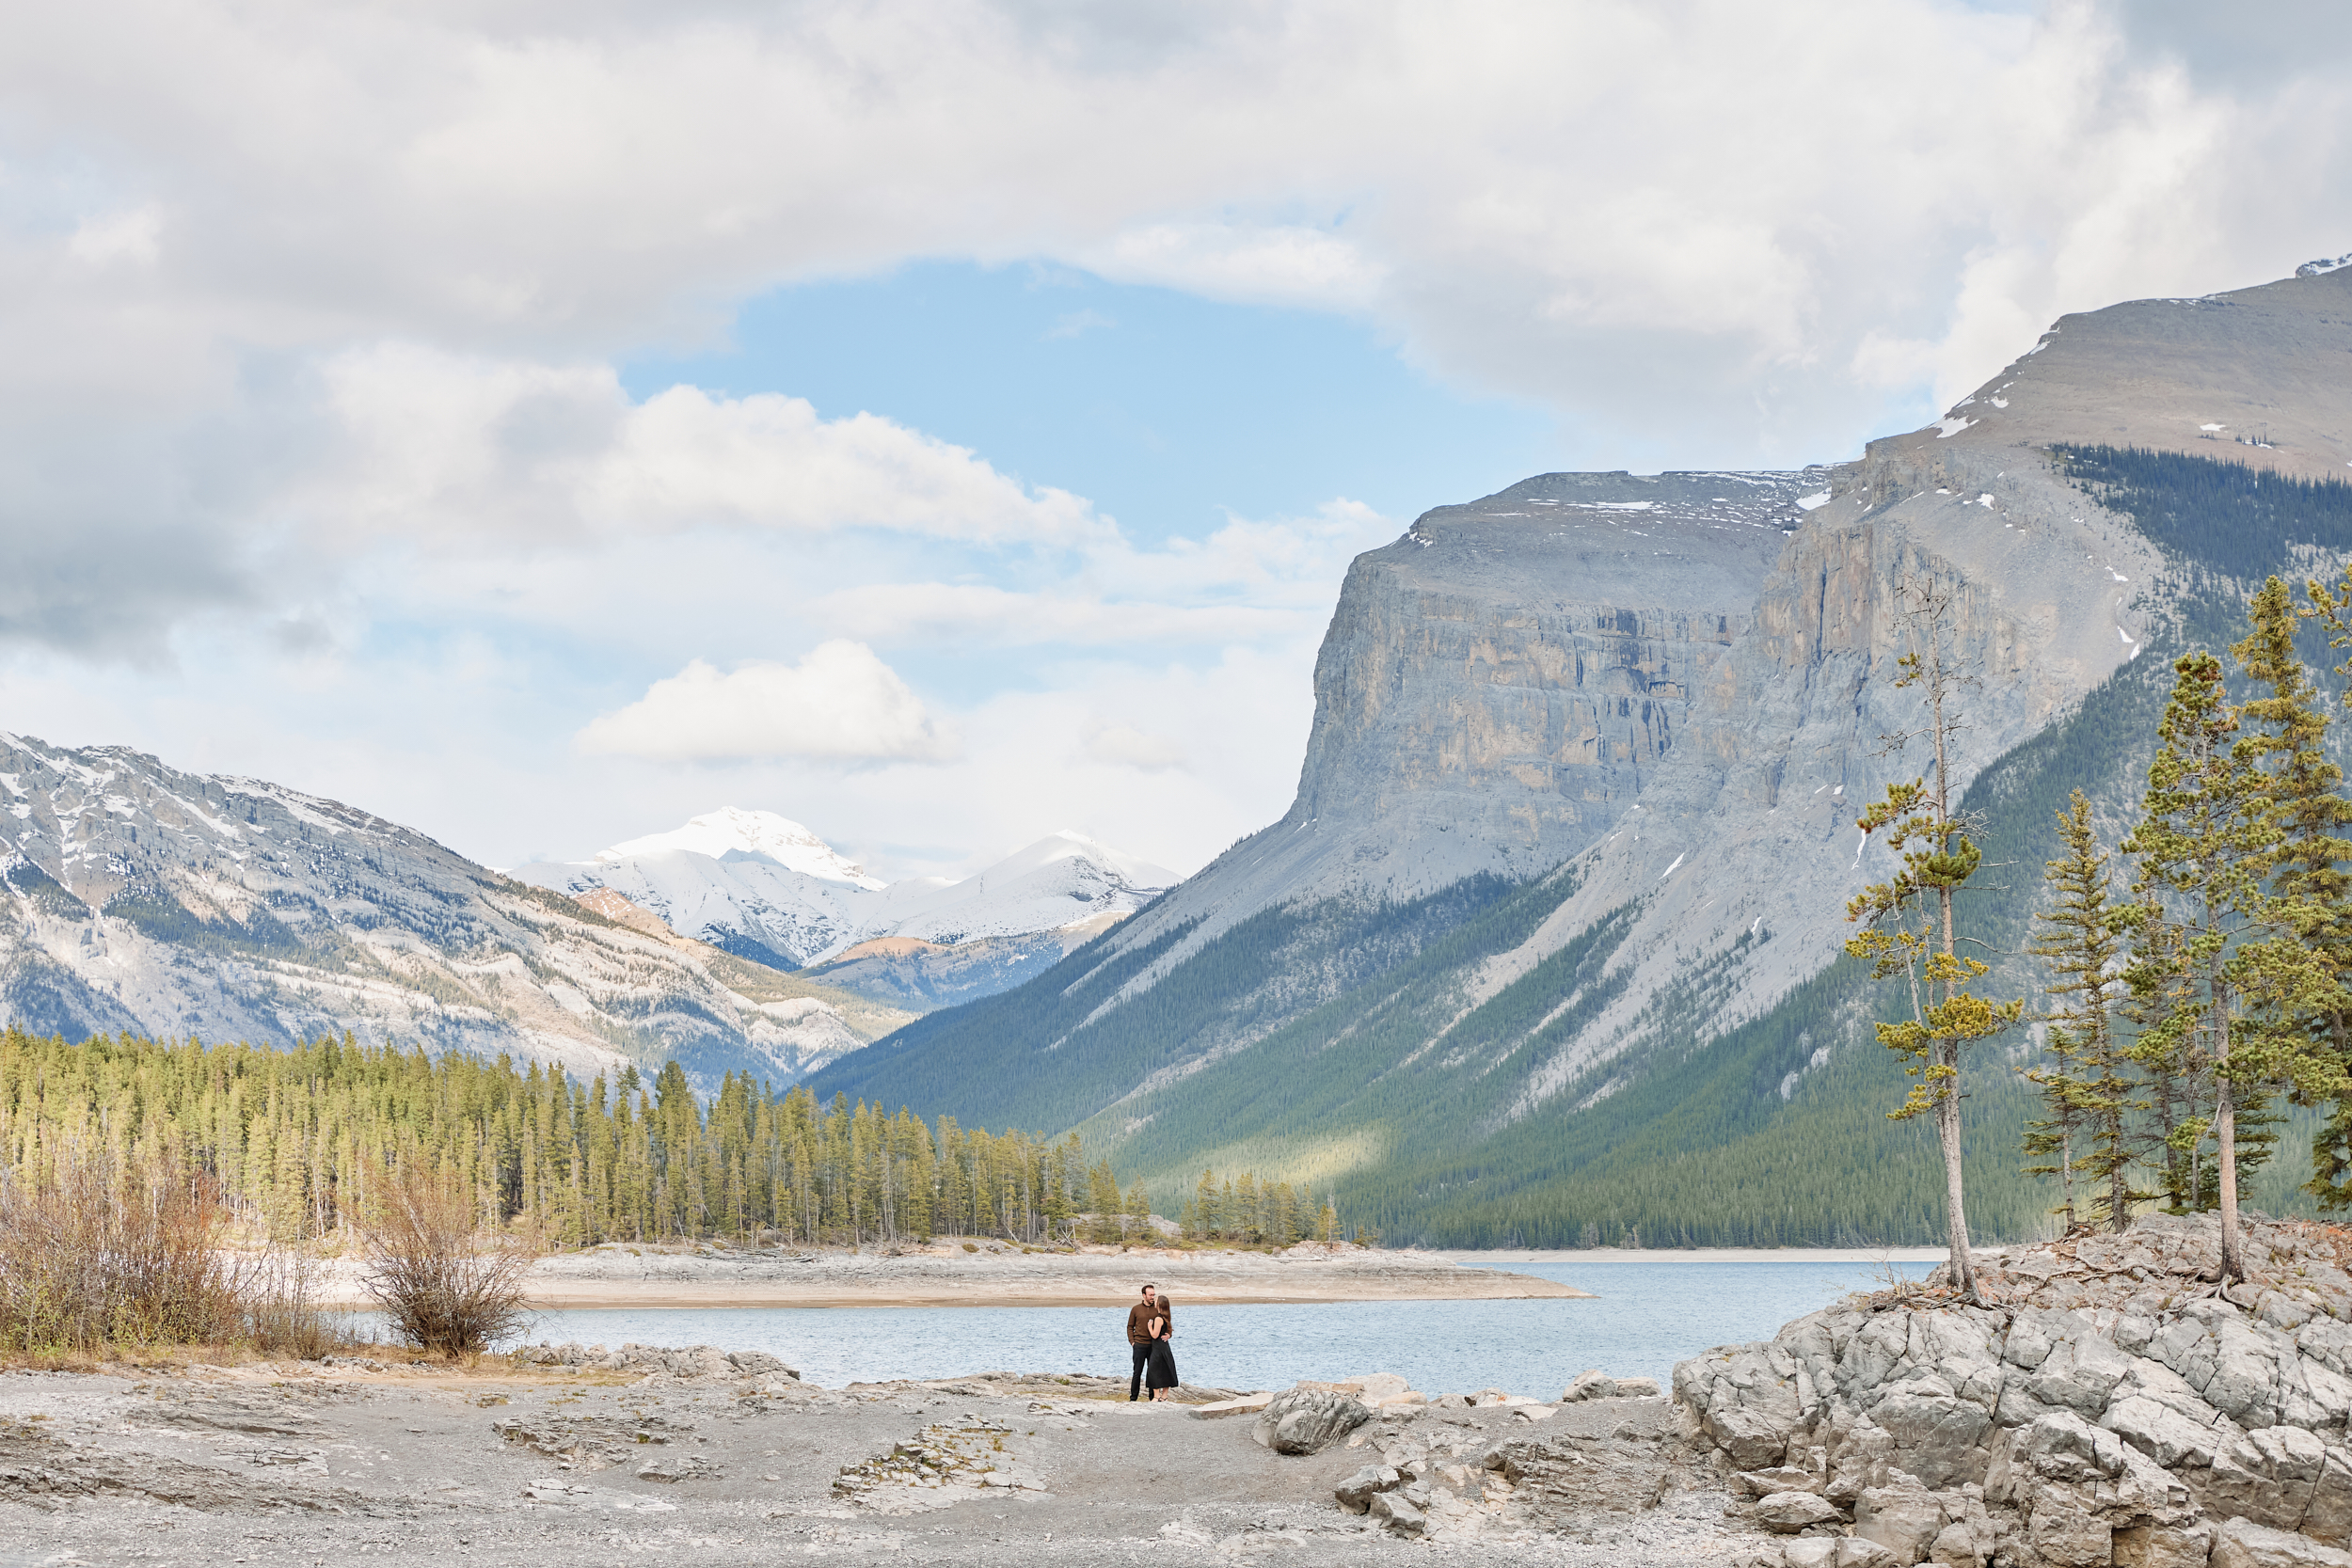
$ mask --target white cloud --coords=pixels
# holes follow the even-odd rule
[[[610,366],[556,367],[387,344],[338,355],[321,372],[339,438],[307,487],[304,507],[362,539],[434,537],[470,547],[501,536],[573,542],[716,525],[817,534],[860,526],[957,540],[1065,545],[1108,536],[1109,525],[1084,500],[1058,489],[1025,487],[974,453],[869,413],[825,420],[804,399],[769,394],[729,399],[680,385],[632,404]]]
[[[1043,335],[1047,340],[1065,340],[1076,338],[1090,330],[1114,327],[1118,325],[1114,319],[1090,308],[1069,313],[1057,317],[1055,323]]]
[[[1096,719],[1081,727],[1080,737],[1086,757],[1100,764],[1131,768],[1149,772],[1183,767],[1186,759],[1183,746],[1171,738]]]
[[[0,700],[11,723],[77,740],[135,740],[194,765],[278,775],[428,826],[488,858],[591,847],[705,808],[713,769],[888,861],[895,832],[999,847],[1072,822],[1155,860],[1187,865],[1281,809],[1306,730],[1313,648],[1347,559],[1395,526],[1347,503],[1143,548],[1087,503],[886,417],[686,387],[633,402],[615,364],[718,343],[743,300],[793,282],[878,274],[915,257],[1056,262],[1214,297],[1353,312],[1418,365],[1474,392],[1534,399],[1560,415],[1570,461],[1604,467],[1818,460],[1989,373],[2064,309],[2257,282],[2352,244],[2321,192],[2352,184],[2352,75],[2312,20],[2249,30],[2227,8],[2058,1],[2034,16],[1937,0],[1530,0],[1047,7],[1022,0],[868,0],[748,8],[651,4],[255,8],[217,0],[106,0],[26,11],[0,55]],[[857,700],[827,708],[808,667],[768,664],[777,626],[873,642]],[[566,744],[584,718],[633,690],[645,698],[589,726],[629,749],[584,761]],[[956,761],[849,772],[841,759],[943,755],[949,715],[964,741]],[[743,756],[746,735],[822,754]],[[419,753],[480,759],[465,770],[407,767]]]
[[[1101,245],[1080,250],[1071,259],[1103,276],[1119,281],[1162,285],[1214,298],[1342,310],[1361,310],[1375,302],[1388,269],[1341,235],[1308,228],[1191,222],[1149,224],[1120,230]]]
[[[641,701],[591,721],[578,736],[580,750],[590,754],[623,755],[660,761],[706,761],[795,757],[857,762],[884,761],[941,762],[956,755],[957,742],[894,671],[863,643],[834,640],[818,645],[795,665],[749,662],[725,674],[697,659],[674,677],[655,682]]]
[[[120,263],[152,265],[157,260],[164,215],[158,206],[149,205],[84,220],[67,241],[67,252],[76,261],[94,266]]]

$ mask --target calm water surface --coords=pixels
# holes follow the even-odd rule
[[[1375,1301],[1347,1304],[1187,1307],[1177,1295],[1177,1365],[1185,1383],[1244,1388],[1283,1387],[1299,1379],[1393,1370],[1429,1394],[1493,1387],[1552,1398],[1584,1368],[1667,1380],[1674,1362],[1719,1344],[1769,1338],[1780,1325],[1869,1283],[1868,1265],[1815,1261],[1614,1261],[1512,1264],[1513,1271],[1567,1282],[1596,1294],[1593,1300]],[[994,1370],[1128,1374],[1125,1299],[1092,1307],[590,1309],[540,1312],[529,1335],[533,1340],[717,1346],[771,1351],[821,1386],[912,1377],[939,1378]]]

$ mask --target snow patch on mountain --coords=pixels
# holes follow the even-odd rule
[[[818,879],[842,881],[875,892],[888,885],[841,855],[806,827],[774,813],[728,807],[692,818],[683,828],[629,840],[599,851],[594,859],[600,863],[614,863],[639,857],[683,851],[723,860],[732,857],[755,857]]]
[[[774,814],[729,807],[696,817],[681,829],[628,840],[583,863],[540,863],[515,869],[516,879],[579,897],[605,888],[661,918],[673,929],[758,962],[787,969],[820,963],[877,938],[906,938],[946,946],[993,939],[1039,936],[1107,916],[1125,917],[1180,880],[1178,874],[1072,831],[1057,832],[966,879],[916,878],[884,884],[800,824]]]

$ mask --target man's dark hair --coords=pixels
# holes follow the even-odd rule
[[[1155,1285],[1147,1283],[1140,1288],[1139,1293],[1154,1291],[1156,1288]]]

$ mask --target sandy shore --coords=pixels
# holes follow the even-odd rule
[[[1303,1244],[1279,1254],[1089,1246],[1074,1252],[1028,1251],[998,1243],[965,1252],[961,1243],[885,1251],[812,1251],[609,1245],[541,1259],[526,1277],[530,1305],[541,1308],[805,1307],[1096,1307],[1131,1298],[1149,1281],[1179,1302],[1199,1305],[1311,1303],[1373,1300],[1585,1299],[1592,1293],[1559,1282],[1428,1252]],[[338,1306],[361,1302],[356,1263],[341,1259],[324,1272],[322,1295]]]
[[[1942,1262],[1947,1255],[1945,1247],[1868,1249],[1806,1248],[1578,1249],[1455,1250],[1432,1254],[1472,1266],[1494,1266],[1519,1263],[1571,1265],[1595,1262],[1806,1262],[1866,1265],[1888,1261],[1908,1268],[1917,1264]],[[1998,1256],[2002,1248],[1977,1247],[1977,1256]]]

